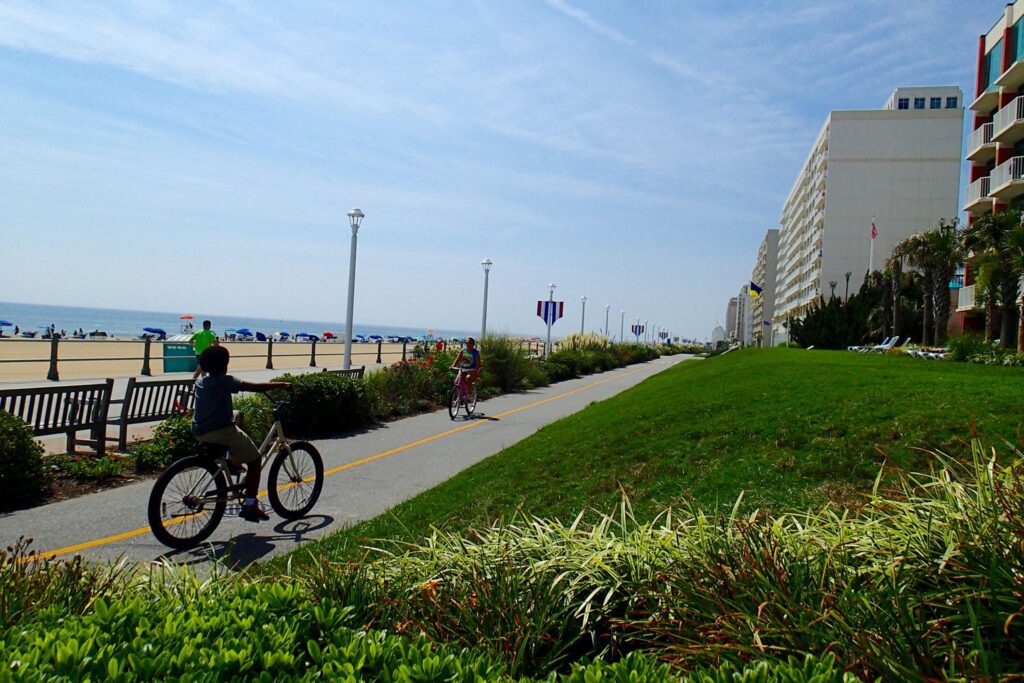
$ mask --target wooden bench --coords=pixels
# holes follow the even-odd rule
[[[139,381],[135,377],[129,378],[119,417],[108,422],[119,427],[118,448],[123,451],[127,448],[127,434],[129,425],[164,420],[175,414],[192,410],[194,406],[194,379],[184,379]]]
[[[345,376],[360,379],[364,377],[365,365],[358,368],[330,370],[325,368],[323,372]]]
[[[104,453],[107,418],[113,385],[113,378],[101,383],[33,388],[0,389],[0,408],[26,422],[37,436],[67,433],[67,453],[75,453],[77,445],[91,446],[100,454]],[[90,439],[78,439],[77,433],[83,430],[90,430]]]

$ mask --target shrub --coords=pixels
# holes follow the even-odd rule
[[[968,333],[957,339],[950,339],[948,343],[950,350],[950,358],[957,362],[980,362],[974,359],[979,357],[982,359],[994,356],[992,343],[985,340],[984,335],[973,333]]]
[[[5,411],[0,410],[0,490],[3,494],[0,498],[0,508],[7,509],[34,502],[48,486],[48,477],[43,462],[43,448],[35,439],[32,430],[25,422]]]
[[[273,413],[273,402],[263,394],[254,394],[250,395],[235,397],[233,401],[233,408],[241,413],[243,419],[242,424],[242,429],[258,445],[267,434],[274,422]]]
[[[528,377],[530,372],[531,364],[521,347],[519,340],[513,339],[506,335],[489,335],[481,341],[481,354],[483,365],[481,381],[483,387],[494,387],[503,392],[518,391],[531,386]]]
[[[363,380],[325,372],[316,372],[300,375],[285,374],[272,380],[278,382],[290,382],[294,389],[290,392],[279,390],[270,393],[272,400],[288,400],[282,411],[282,421],[287,432],[299,436],[331,435],[367,426],[374,420],[373,402]]]
[[[53,456],[50,460],[51,464],[63,474],[75,479],[103,482],[118,478],[128,473],[132,459],[110,454],[98,457],[91,455],[61,455]]]
[[[447,374],[435,369],[432,364],[433,360],[408,361],[399,362],[368,375],[365,380],[368,395],[371,401],[373,415],[378,419],[407,415],[430,410],[443,401],[441,394],[449,386],[445,380]]]
[[[160,471],[176,460],[199,453],[199,444],[191,431],[191,415],[187,413],[179,413],[161,422],[154,430],[151,440],[135,443],[130,450],[137,471],[144,472]]]
[[[535,366],[541,371],[548,380],[549,383],[554,383],[574,378],[575,374],[566,364],[551,359],[539,361]]]

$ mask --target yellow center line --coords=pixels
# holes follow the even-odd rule
[[[367,464],[458,433],[486,423],[488,420],[478,420],[454,428],[368,457],[326,470],[323,475],[326,477]],[[78,552],[83,550],[124,540],[150,533],[150,527],[146,526],[138,529],[81,543],[54,550],[36,553],[36,558],[45,559]],[[568,397],[606,383],[641,372],[645,368],[640,368],[593,382],[584,386],[498,413],[491,417],[498,419]],[[266,491],[260,491],[260,496],[266,495]]]

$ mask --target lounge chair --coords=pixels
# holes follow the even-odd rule
[[[862,352],[866,351],[875,347],[875,345],[870,344],[866,345],[854,345],[848,346],[848,351]],[[885,344],[889,342],[891,338],[887,337],[881,344]]]
[[[877,346],[867,348],[864,352],[874,352],[883,353],[894,347],[900,339],[899,337],[892,337]]]

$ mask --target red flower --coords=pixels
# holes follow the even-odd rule
[[[433,356],[428,356],[426,359],[427,364],[428,363],[432,363],[434,361],[434,357]]]
[[[444,346],[443,342],[439,341],[438,341],[435,346],[436,349],[438,350],[442,350]]]

